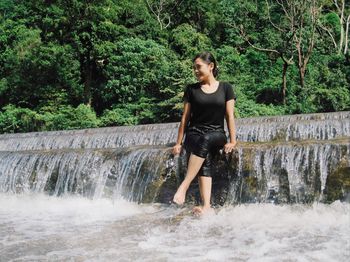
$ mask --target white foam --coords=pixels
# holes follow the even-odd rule
[[[105,224],[111,223],[142,212],[146,212],[146,210],[135,204],[121,200],[114,201],[107,199],[90,200],[82,197],[64,197],[58,198],[45,195],[12,195],[0,194],[0,243],[6,246],[15,245],[21,243],[25,239],[32,241],[35,240],[40,240],[45,237],[56,236],[68,238],[85,230],[92,232],[98,231]]]
[[[331,205],[315,204],[311,206],[278,206],[266,204],[256,205],[246,205],[224,208],[216,215],[207,217],[203,219],[184,219],[175,230],[169,231],[165,227],[163,231],[158,228],[154,228],[149,231],[148,239],[140,244],[141,248],[153,249],[154,251],[167,253],[169,261],[185,261],[187,257],[192,261],[201,261],[205,260],[214,261],[218,260],[223,261],[328,261],[346,261],[349,256],[350,218],[349,205],[336,202]]]
[[[56,217],[69,217],[71,221],[76,219],[78,224],[87,223],[100,220],[112,220],[117,218],[136,214],[142,212],[139,205],[120,199],[113,201],[110,199],[102,199],[92,200],[78,196],[73,196],[53,197],[42,194],[25,194],[20,195],[0,194],[0,211],[3,215],[7,214],[10,215],[15,213],[19,216],[23,217],[40,218],[44,215]]]
[[[348,261],[350,257],[349,250],[350,238],[350,204],[336,202],[330,205],[316,204],[309,206],[304,205],[278,206],[271,204],[255,204],[221,208],[216,215],[210,215],[200,219],[186,214],[181,210],[159,205],[140,205],[120,200],[97,199],[90,200],[79,197],[66,197],[58,198],[41,195],[10,195],[0,194],[0,261],[38,261],[42,260],[57,261],[191,261],[325,261]]]

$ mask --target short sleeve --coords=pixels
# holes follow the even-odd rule
[[[183,101],[186,102],[191,103],[192,99],[190,98],[192,97],[191,94],[191,89],[190,85],[188,85],[185,90],[183,98]]]
[[[225,101],[228,101],[233,99],[236,100],[236,96],[233,90],[233,88],[231,84],[227,83],[225,83]]]

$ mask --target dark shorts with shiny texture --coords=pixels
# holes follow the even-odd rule
[[[203,176],[211,176],[211,169],[215,158],[218,154],[220,149],[227,143],[227,138],[223,129],[211,129],[191,127],[186,131],[186,135],[184,143],[184,147],[187,154],[188,159],[191,153],[202,158],[205,158],[205,160],[200,171],[199,171],[198,175]]]

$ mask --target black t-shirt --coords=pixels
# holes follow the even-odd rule
[[[189,127],[194,127],[210,129],[224,129],[224,120],[226,109],[226,102],[232,99],[236,99],[232,86],[226,82],[219,82],[219,85],[216,91],[212,93],[205,93],[201,88],[200,83],[191,84],[187,86],[183,97],[184,101],[191,104],[191,114],[189,122]]]

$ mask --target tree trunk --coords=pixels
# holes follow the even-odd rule
[[[300,85],[303,90],[304,86],[304,81],[306,68],[303,66],[299,68],[300,84]]]
[[[348,51],[349,41],[349,37],[348,39],[349,35],[348,37],[349,32],[350,16],[350,15],[349,15],[346,22],[345,38],[345,40],[344,55],[346,55]]]
[[[298,54],[298,65],[299,77],[300,85],[303,90],[304,87],[304,82],[305,68],[305,64],[303,60],[303,51],[301,49],[301,41],[299,38],[296,43],[296,47]]]
[[[344,12],[345,4],[345,0],[343,0],[341,9],[340,12],[341,10],[340,23],[340,42],[338,52],[338,54],[341,54],[342,52],[343,47],[344,43],[344,33],[345,35],[344,28]],[[346,45],[346,42],[345,43]]]
[[[88,61],[85,66],[85,73],[84,90],[84,103],[91,106],[92,102],[91,93],[92,72],[91,63],[92,62]]]
[[[287,84],[287,80],[286,75],[288,67],[288,63],[286,62],[284,62],[283,67],[282,84],[282,96],[284,106],[286,103],[286,94]]]

